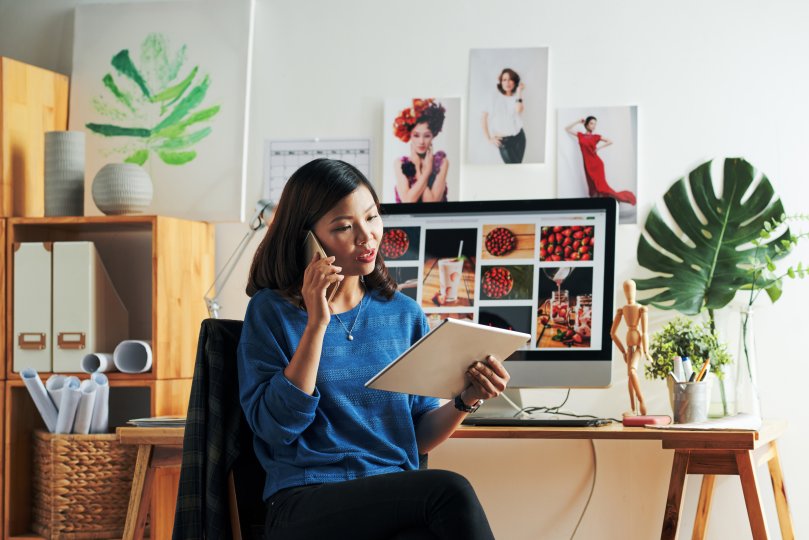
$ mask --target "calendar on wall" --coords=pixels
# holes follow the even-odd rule
[[[353,165],[364,174],[366,178],[370,178],[370,139],[333,139],[329,140],[315,139],[308,140],[265,140],[265,151],[264,198],[278,203],[282,191],[289,177],[301,166],[315,159],[322,158],[338,159]]]

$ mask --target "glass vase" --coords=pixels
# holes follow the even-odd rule
[[[737,363],[735,374],[736,379],[735,390],[735,398],[736,412],[761,416],[761,406],[758,388],[757,359],[753,319],[753,308],[747,306],[740,309],[739,351],[736,357]]]

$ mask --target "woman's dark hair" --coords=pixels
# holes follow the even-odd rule
[[[440,103],[434,102],[428,106],[416,120],[413,127],[421,123],[427,123],[430,130],[433,136],[437,136],[442,130],[446,112],[445,108]]]
[[[587,116],[585,119],[584,123],[585,129],[588,124],[589,124],[591,120],[596,120],[598,119],[594,116]]]
[[[322,158],[312,161],[299,168],[289,179],[283,191],[268,230],[257,249],[251,265],[246,292],[251,297],[261,289],[267,288],[280,290],[288,297],[302,304],[301,290],[305,268],[310,263],[306,259],[305,238],[307,233],[321,217],[331,210],[338,202],[361,186],[365,186],[370,192],[378,208],[379,200],[371,184],[357,168],[343,161]],[[374,270],[363,278],[367,289],[378,291],[384,298],[391,299],[396,290],[396,283],[390,276],[378,250]]]
[[[515,92],[520,83],[520,77],[517,72],[510,68],[504,68],[501,72],[498,78],[498,82],[497,87],[500,92],[505,95],[506,93],[502,86],[502,78],[504,74],[508,74],[510,78],[514,83],[514,90]]]

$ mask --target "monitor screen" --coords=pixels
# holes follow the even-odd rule
[[[418,302],[433,327],[446,318],[456,318],[531,334],[530,343],[506,360],[511,379],[510,386],[516,388],[549,387],[602,387],[610,384],[612,345],[609,333],[613,317],[613,289],[617,205],[611,198],[457,202],[423,204],[382,204],[384,233],[379,249],[400,291]]]

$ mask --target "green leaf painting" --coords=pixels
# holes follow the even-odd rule
[[[193,147],[212,133],[213,127],[208,125],[220,111],[221,105],[205,103],[211,80],[210,76],[202,73],[199,66],[186,67],[186,46],[170,53],[169,40],[164,34],[152,33],[147,36],[141,45],[138,62],[134,61],[129,49],[121,50],[112,56],[110,64],[113,70],[102,77],[104,93],[92,100],[93,109],[102,120],[85,124],[88,130],[102,137],[123,142],[112,152],[120,154],[124,162],[144,165],[153,154],[166,164],[178,166],[191,162],[199,154]]]
[[[674,309],[686,315],[694,315],[706,308],[710,313],[728,304],[739,290],[749,286],[751,265],[782,257],[785,253],[777,247],[791,234],[789,230],[756,248],[754,244],[766,222],[779,218],[784,214],[784,208],[767,177],[760,173],[748,162],[740,158],[726,158],[723,163],[722,194],[716,195],[711,173],[712,162],[707,162],[694,169],[687,177],[677,180],[664,195],[663,200],[671,218],[669,224],[656,206],[650,212],[637,248],[637,257],[640,265],[659,274],[652,278],[636,280],[638,290],[656,290],[655,294],[638,300],[662,309]],[[781,293],[774,289],[769,294]]]

